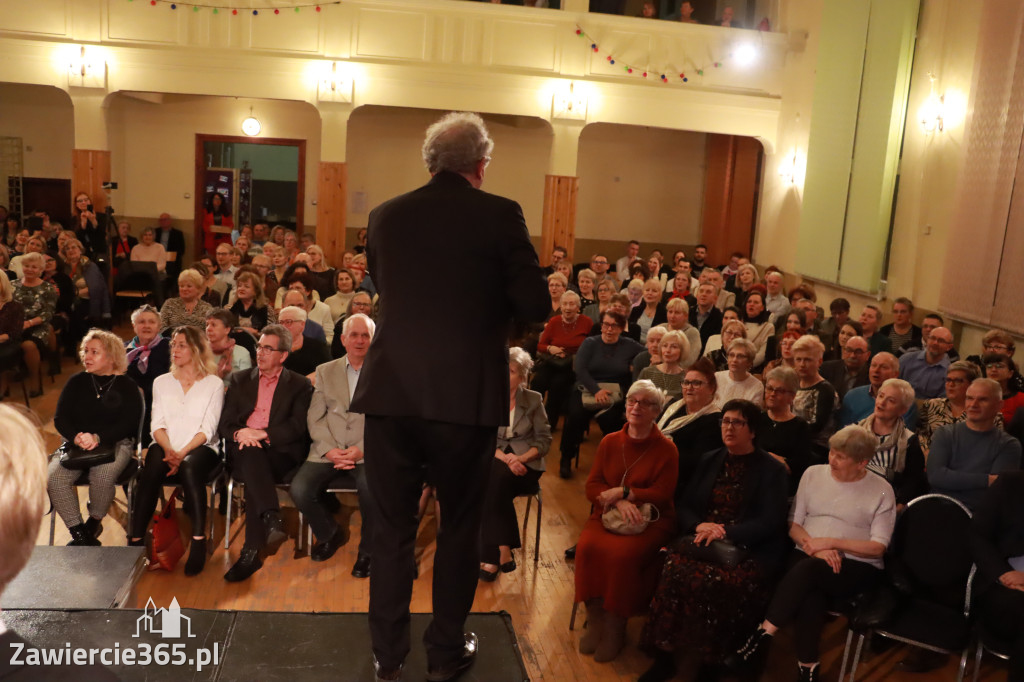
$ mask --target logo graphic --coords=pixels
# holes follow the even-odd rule
[[[187,616],[182,615],[180,607],[176,597],[172,598],[172,602],[168,608],[157,608],[151,596],[147,602],[143,614],[137,620],[135,638],[140,637],[142,632],[148,632],[154,634],[158,634],[163,638],[177,638],[182,637],[182,621],[184,621],[186,636],[192,638],[196,637],[191,628],[191,619]]]

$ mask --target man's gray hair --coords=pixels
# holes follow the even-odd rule
[[[830,448],[858,462],[868,462],[875,454],[877,442],[874,436],[865,428],[854,423],[845,427],[833,435],[828,442]]]
[[[511,366],[515,367],[518,375],[525,380],[529,378],[529,374],[533,367],[533,361],[528,352],[520,347],[511,347],[509,350],[509,361]]]
[[[272,324],[263,328],[261,332],[261,336],[275,336],[278,340],[278,349],[276,350],[291,352],[293,338],[291,333],[284,325]]]
[[[375,322],[368,316],[363,313],[356,313],[345,318],[342,324],[342,334],[346,336],[349,334],[354,321],[358,319],[363,321],[368,331],[371,341],[375,333]]]
[[[904,413],[914,402],[916,394],[912,385],[908,382],[904,380],[896,378],[891,378],[884,381],[879,388],[879,393],[883,390],[890,391],[888,390],[896,391],[899,395]]]
[[[287,314],[291,314],[301,318],[303,322],[308,321],[308,315],[305,309],[297,306],[285,306],[279,311],[278,319],[280,319]],[[285,296],[287,298],[287,292]]]
[[[429,172],[433,174],[443,171],[449,171],[457,173],[474,173],[479,161],[490,158],[494,145],[482,118],[475,113],[461,112],[453,112],[447,114],[428,128],[422,150],[422,157]]]

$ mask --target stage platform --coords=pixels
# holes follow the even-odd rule
[[[133,607],[136,602],[134,590],[147,565],[146,552],[144,547],[90,547],[86,546],[58,547],[41,545],[35,547],[28,563],[3,593],[0,606],[3,610],[14,609],[96,609]]]
[[[157,611],[120,609],[87,610],[5,609],[3,615],[6,625],[41,649],[92,648],[112,648],[121,657],[130,649],[140,662],[139,652],[148,650],[153,657],[162,649],[172,660],[162,665],[152,662],[147,665],[108,665],[122,680],[172,681],[185,680],[286,682],[364,682],[373,680],[367,614],[220,611],[179,609],[161,603]],[[529,681],[509,615],[503,612],[470,615],[465,626],[480,638],[480,652],[472,668],[459,679],[466,682],[520,682]],[[404,680],[422,680],[427,666],[421,637],[430,619],[430,614],[412,614],[412,649],[405,667]],[[196,669],[201,657],[208,660],[201,670]],[[175,659],[182,661],[183,665],[173,665]]]

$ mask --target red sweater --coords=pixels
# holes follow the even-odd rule
[[[561,315],[556,316],[548,320],[538,342],[538,353],[546,352],[549,344],[564,349],[567,355],[574,355],[586,338],[593,325],[592,321],[586,316],[581,314],[571,328],[566,325]]]

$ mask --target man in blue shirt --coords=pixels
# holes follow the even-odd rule
[[[840,413],[840,427],[856,423],[867,417],[874,411],[875,401],[878,391],[884,381],[891,378],[898,378],[899,370],[899,361],[890,352],[880,352],[872,359],[868,373],[869,385],[857,387],[848,391],[843,398]],[[915,428],[918,414],[916,403],[910,407],[904,416],[904,422],[910,428]]]
[[[900,377],[913,385],[917,399],[931,399],[945,396],[945,377],[951,361],[946,352],[953,346],[953,334],[945,327],[937,327],[931,331],[924,349],[906,353],[899,359]]]

